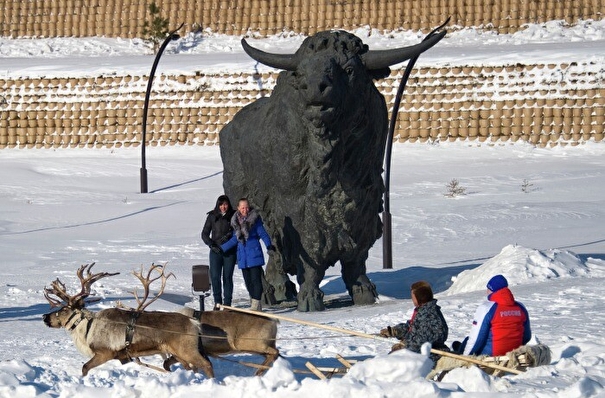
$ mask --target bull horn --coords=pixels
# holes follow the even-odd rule
[[[415,45],[396,49],[384,50],[371,50],[361,56],[365,66],[369,70],[377,70],[385,68],[395,64],[400,63],[419,55],[432,47],[436,44],[446,35],[447,31],[442,31],[427,38],[420,43]]]
[[[298,63],[294,54],[279,54],[269,53],[255,48],[249,45],[243,37],[241,41],[244,50],[250,57],[259,62],[270,67],[291,71],[296,69]]]

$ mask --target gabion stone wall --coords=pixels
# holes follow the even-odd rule
[[[553,20],[564,20],[571,25],[579,19],[602,19],[605,6],[603,0],[489,0],[260,0],[156,0],[163,18],[168,18],[173,28],[185,22],[185,29],[209,29],[217,33],[241,35],[251,32],[267,35],[293,31],[311,35],[319,31],[333,28],[352,29],[362,26],[369,26],[380,30],[391,31],[400,29],[429,30],[451,17],[450,27],[477,27],[496,30],[502,33],[511,33],[521,29],[525,23],[538,23]],[[152,0],[4,0],[0,6],[0,35],[7,37],[48,37],[71,36],[77,37],[98,36],[131,38],[142,37],[142,23],[150,18],[148,7]]]
[[[464,140],[490,143],[523,140],[542,146],[564,145],[603,140],[605,121],[605,71],[600,64],[566,64],[524,65],[516,64],[482,67],[460,66],[415,69],[410,78],[399,111],[394,139],[398,142],[415,142]],[[32,78],[13,80],[0,79],[0,92],[4,93],[0,105],[0,148],[103,147],[138,146],[141,142],[142,118],[147,76],[97,76],[74,78]],[[263,94],[253,76],[247,73],[156,76],[148,119],[146,140],[149,145],[214,145],[220,142],[218,133],[237,111],[260,96],[270,94],[278,75],[267,73],[262,75]],[[403,70],[394,70],[388,78],[377,82],[391,108]]]

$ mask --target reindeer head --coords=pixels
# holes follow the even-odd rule
[[[51,308],[59,307],[59,310],[43,315],[43,321],[48,327],[59,328],[64,327],[69,328],[69,324],[72,319],[74,314],[84,309],[86,304],[90,302],[98,301],[98,299],[86,300],[91,292],[91,287],[93,283],[102,278],[119,274],[120,273],[102,273],[92,274],[91,269],[95,263],[87,265],[83,265],[77,270],[77,275],[81,283],[81,291],[73,296],[67,293],[65,284],[58,279],[52,282],[50,288],[44,288],[44,295],[50,304]]]

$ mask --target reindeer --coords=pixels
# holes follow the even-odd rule
[[[144,310],[161,295],[168,277],[173,274],[165,275],[163,266],[153,265],[145,278],[142,271],[132,273],[142,282],[144,289],[143,298],[139,298],[135,289],[134,295],[138,305],[136,310],[113,308],[105,309],[95,313],[85,309],[86,301],[91,292],[91,287],[94,282],[117,273],[91,273],[92,264],[80,266],[77,272],[81,285],[81,291],[75,295],[69,295],[64,284],[58,278],[51,283],[51,288],[44,288],[44,295],[52,307],[59,307],[59,310],[43,315],[43,320],[46,325],[53,328],[65,328],[72,338],[77,349],[87,357],[93,357],[82,366],[82,376],[86,376],[90,370],[112,359],[119,359],[123,364],[137,357],[159,354],[172,357],[186,368],[195,371],[202,371],[210,378],[214,377],[212,365],[200,346],[201,325],[198,321],[180,313],[170,312],[153,312]],[[150,284],[157,279],[162,279],[162,286],[158,294],[148,302]],[[152,272],[159,272],[159,277],[151,279]]]
[[[185,306],[179,312],[200,322],[201,331],[200,338],[204,353],[209,356],[216,357],[225,354],[240,353],[261,354],[265,358],[255,375],[262,375],[266,370],[279,356],[279,352],[276,347],[277,321],[263,316],[231,311],[196,311]],[[172,364],[180,362],[186,369],[190,369],[187,363],[174,356],[164,359],[163,368],[169,372]],[[134,273],[144,286],[159,278],[150,280],[150,273],[144,279],[141,273]],[[144,297],[140,300],[135,290],[133,294],[138,302],[146,302],[150,290],[146,288]],[[149,304],[157,299],[164,289],[165,282],[156,296]]]
[[[184,307],[179,312],[200,321],[202,329],[201,335],[204,351],[208,356],[217,357],[221,355],[244,352],[264,356],[264,362],[258,366],[257,375],[262,375],[266,370],[279,356],[279,352],[276,347],[277,321],[259,314],[251,314],[226,310],[222,311],[196,311],[188,307]],[[169,371],[171,365],[177,362],[178,358],[170,357],[163,362],[164,369]]]

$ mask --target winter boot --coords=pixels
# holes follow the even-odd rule
[[[260,300],[255,299],[251,299],[251,305],[250,309],[254,311],[262,311],[262,306]]]

